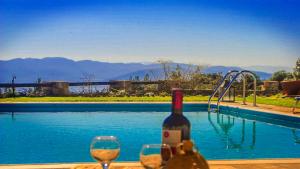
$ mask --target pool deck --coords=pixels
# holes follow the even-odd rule
[[[224,106],[235,107],[243,109],[247,109],[251,110],[264,112],[267,113],[277,114],[291,116],[296,117],[300,117],[300,110],[298,109],[296,109],[296,113],[294,113],[292,112],[292,108],[286,107],[276,106],[272,105],[258,104],[255,106],[252,105],[252,103],[247,102],[246,105],[244,105],[240,102],[233,102],[235,103],[227,102],[222,102],[221,105]]]
[[[214,160],[208,161],[210,168],[211,169],[300,169],[300,159],[267,159],[265,160]],[[83,164],[76,163],[72,163],[70,164],[47,164],[25,165],[0,165],[0,169],[101,169],[101,167],[95,163],[81,163]],[[143,169],[143,168],[139,162],[120,162],[116,163],[112,163],[110,169]]]

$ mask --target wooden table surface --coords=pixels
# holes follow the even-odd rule
[[[210,165],[210,169],[300,169],[300,158],[298,159],[279,159],[257,160],[214,160],[208,161],[209,165]],[[35,164],[25,165],[0,165],[0,169],[102,169],[100,165],[98,165],[95,163],[83,163],[79,164],[77,163],[74,163],[70,164],[39,164],[33,165]],[[118,162],[116,163],[112,163],[110,169],[143,169],[139,162]]]

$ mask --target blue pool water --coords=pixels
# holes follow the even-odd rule
[[[170,104],[30,104],[6,105],[2,104],[0,107],[0,164],[23,163],[49,163],[72,162],[86,162],[93,161],[89,154],[89,146],[93,137],[97,135],[113,135],[118,137],[121,142],[121,154],[118,161],[137,161],[142,144],[151,143],[161,143],[161,128],[163,120],[169,115]],[[195,104],[185,104],[184,111],[185,116],[189,119],[192,125],[192,137],[201,153],[208,159],[240,159],[263,158],[293,158],[300,157],[300,118],[289,117],[233,108],[221,107],[221,113],[207,113],[207,105]]]

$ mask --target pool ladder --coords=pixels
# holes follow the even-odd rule
[[[219,84],[214,90],[212,94],[209,98],[208,103],[208,110],[210,113],[211,109],[211,103],[212,99],[220,89],[222,87],[226,86],[225,89],[219,96],[217,102],[217,106],[216,111],[219,111],[219,107],[220,103],[223,98],[227,93],[232,85],[237,79],[240,76],[242,76],[243,82],[243,103],[245,106],[246,102],[246,80],[245,76],[247,75],[251,75],[254,80],[254,86],[253,93],[254,91],[253,98],[253,106],[256,106],[256,92],[257,80],[255,75],[253,72],[246,70],[239,71],[235,70],[231,70],[225,75]],[[226,85],[226,80],[229,79],[229,83]]]

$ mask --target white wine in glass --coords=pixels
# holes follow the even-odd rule
[[[93,140],[90,147],[90,151],[91,155],[93,158],[101,163],[103,169],[108,169],[111,162],[112,161],[118,158],[118,157],[120,153],[120,144],[117,138],[113,136],[96,136]]]
[[[164,162],[171,158],[171,154],[172,155],[170,146],[166,144],[146,144],[148,145],[143,145],[142,149],[140,153],[140,160],[142,165],[147,169],[159,169],[163,166],[163,162]]]

